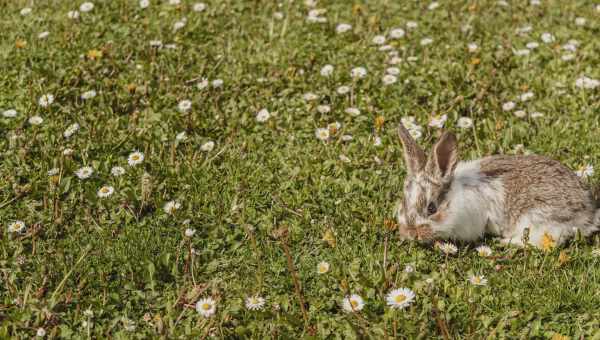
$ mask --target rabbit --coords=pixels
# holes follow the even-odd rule
[[[400,125],[398,132],[403,148],[404,159],[407,172],[403,189],[404,194],[396,210],[400,238],[428,242],[443,239],[451,239],[463,241],[474,241],[488,234],[498,236],[502,244],[524,246],[524,241],[541,248],[560,246],[579,231],[585,237],[600,229],[600,210],[596,206],[591,194],[575,173],[557,161],[538,155],[497,155],[469,161],[459,161],[457,137],[449,132],[443,132],[428,158],[404,126]]]

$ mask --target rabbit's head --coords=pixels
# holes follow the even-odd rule
[[[398,132],[402,143],[405,163],[407,174],[404,182],[403,195],[397,210],[400,237],[404,239],[424,241],[430,241],[441,235],[436,235],[436,225],[442,225],[448,217],[449,202],[446,195],[451,187],[454,171],[458,162],[458,148],[456,136],[449,132],[444,132],[433,147],[429,158],[412,137],[405,127],[401,123]]]

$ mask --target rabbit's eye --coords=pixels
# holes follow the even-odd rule
[[[437,208],[434,202],[430,202],[427,208],[427,212],[429,216],[430,216],[436,213],[437,212]]]

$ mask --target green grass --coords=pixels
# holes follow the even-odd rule
[[[447,114],[446,128],[458,133],[463,160],[498,153],[514,153],[520,143],[527,151],[554,157],[574,169],[600,163],[600,92],[574,86],[580,76],[600,79],[599,13],[593,1],[543,1],[539,7],[519,0],[504,8],[493,1],[442,1],[435,11],[417,1],[320,1],[317,8],[326,8],[327,23],[307,23],[304,1],[209,1],[205,12],[193,13],[190,0],[176,6],[154,0],[148,9],[140,9],[136,0],[95,1],[95,9],[71,21],[66,13],[80,6],[69,1],[38,1],[26,17],[18,13],[31,2],[17,0],[0,3],[0,111],[16,109],[17,118],[0,117],[0,226],[0,338],[31,338],[41,326],[51,338],[258,338],[359,338],[364,337],[449,338],[549,338],[557,334],[578,338],[600,339],[600,258],[591,253],[600,246],[598,235],[549,252],[502,248],[491,239],[481,240],[494,248],[495,259],[480,258],[473,250],[478,244],[459,244],[459,254],[446,258],[433,248],[398,241],[396,234],[384,226],[401,194],[405,172],[395,128],[403,116],[412,115],[423,128],[422,145],[430,145],[440,130],[426,126],[432,114]],[[388,40],[402,59],[397,84],[383,86],[387,55],[371,42],[374,35],[387,33],[396,26],[408,31],[403,39]],[[417,294],[414,305],[396,312],[385,305],[385,295],[393,287],[408,287]],[[367,304],[359,314],[345,313],[339,305],[348,292],[361,295]],[[206,320],[193,307],[197,299],[210,296],[217,300],[217,314]],[[307,308],[304,320],[283,246],[287,244]],[[543,112],[543,118],[519,118],[501,108],[506,101],[515,101],[518,109]],[[342,129],[326,143],[315,139],[315,129],[339,121]],[[268,300],[263,311],[247,311],[243,299],[257,293]],[[562,61],[563,45],[572,38],[581,42],[572,61]],[[127,166],[127,156],[136,149],[143,152],[146,160],[138,166]],[[489,285],[477,288],[466,281],[471,274],[485,274]],[[532,40],[541,43],[528,57],[512,54]],[[196,88],[202,78],[224,80],[222,88]],[[7,233],[9,223],[22,219],[28,227],[22,234]],[[73,173],[86,164],[96,169],[91,178],[80,180]],[[162,211],[165,202],[177,199],[182,207],[172,216]],[[368,69],[366,78],[352,81],[349,70],[360,65]],[[107,183],[116,189],[110,198],[97,198],[98,189]],[[460,129],[455,124],[462,115],[474,119],[474,128]],[[56,101],[46,109],[38,105],[39,96],[52,93]],[[256,122],[256,113],[264,107],[274,114],[266,123]],[[74,122],[82,127],[71,138],[62,137],[64,130]],[[175,49],[149,47],[151,39],[176,44]],[[178,113],[177,104],[187,98],[193,103],[189,113]],[[319,276],[316,265],[322,260],[332,264],[329,272]],[[337,23],[351,23],[353,31],[336,35]],[[115,179],[109,172],[113,166],[124,166],[126,174]],[[544,31],[553,33],[557,40],[547,45],[539,39]],[[352,96],[335,93],[339,85],[352,85]],[[335,65],[330,78],[319,75],[325,64]],[[84,101],[79,96],[90,89],[99,92],[95,98]],[[517,97],[530,90],[536,97],[522,104]],[[357,118],[343,111],[351,105],[362,110]],[[211,139],[216,145],[211,152],[202,151],[200,146]],[[36,114],[45,120],[36,127],[26,121]],[[174,33],[173,23],[186,17],[186,26]],[[307,91],[321,96],[311,103],[302,98]],[[532,32],[519,36],[516,29],[531,24]],[[318,113],[317,104],[330,104],[331,112]],[[186,130],[188,140],[176,143],[175,135]],[[575,17],[587,17],[586,26],[575,26]],[[418,21],[418,29],[405,29],[408,20]],[[191,239],[184,236],[186,227],[198,231]],[[275,238],[282,227],[288,230],[288,238]],[[467,52],[469,42],[477,42],[479,51]],[[90,50],[102,51],[102,57],[89,59]],[[425,47],[418,43],[427,36],[434,41]],[[402,270],[408,263],[416,269],[410,275]],[[341,141],[341,134],[353,135],[353,141]],[[58,176],[46,175],[51,168],[59,168]],[[46,39],[37,39],[41,31],[51,32]],[[71,156],[62,155],[65,147],[75,150]],[[385,117],[383,127],[375,123],[377,116]],[[382,146],[373,145],[375,135],[382,139]],[[593,185],[600,178],[597,174],[588,179]],[[322,240],[330,232],[336,242]],[[559,261],[561,249],[570,259]]]

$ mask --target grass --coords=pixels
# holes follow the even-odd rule
[[[495,250],[492,258],[481,258],[473,250],[478,244],[460,244],[458,255],[446,257],[436,249],[398,240],[393,228],[393,207],[400,197],[405,170],[395,128],[402,117],[413,115],[424,130],[420,143],[429,146],[441,130],[426,126],[432,115],[447,114],[446,128],[458,133],[463,160],[499,153],[532,152],[556,158],[574,169],[600,163],[599,91],[574,86],[579,77],[600,78],[599,13],[592,1],[544,1],[538,6],[515,0],[506,8],[495,1],[442,1],[436,10],[416,1],[320,1],[317,8],[326,8],[327,23],[309,23],[304,2],[209,1],[204,12],[192,12],[192,3],[184,0],[177,7],[159,0],[142,10],[136,1],[95,1],[95,8],[72,21],[66,14],[80,3],[37,1],[28,16],[18,13],[31,2],[17,0],[0,3],[0,111],[16,109],[16,118],[0,117],[0,224],[4,227],[0,244],[0,338],[30,338],[42,327],[49,338],[302,338],[433,338],[600,338],[600,258],[591,253],[600,246],[600,238],[577,239],[563,248],[545,252],[501,247],[492,239],[481,240]],[[390,57],[371,42],[375,35],[388,33],[393,27],[404,27],[406,37],[387,41],[403,60],[397,65],[386,64]],[[394,287],[408,287],[417,294],[414,305],[396,312],[385,305],[385,294]],[[360,313],[344,313],[340,301],[348,293],[360,294],[367,304]],[[194,310],[195,301],[210,296],[217,301],[217,314],[205,319]],[[315,138],[315,129],[337,121],[342,125],[326,143]],[[267,299],[263,311],[249,311],[244,298],[257,294]],[[381,80],[388,66],[399,68],[398,82],[385,87]],[[128,166],[127,157],[136,149],[146,156],[140,165]],[[85,165],[95,168],[91,177],[82,181],[73,173]],[[202,78],[223,80],[222,87],[197,88]],[[353,81],[349,70],[360,65],[367,69],[367,77]],[[473,286],[466,280],[477,273],[490,280],[486,286]],[[540,43],[527,57],[514,54],[532,40]],[[9,233],[7,227],[17,219],[26,223],[23,233]],[[471,117],[475,126],[462,130],[455,125],[459,117]],[[114,186],[114,194],[104,199],[96,195],[102,185]],[[257,122],[256,113],[265,107],[273,115],[265,123]],[[172,216],[162,209],[172,199],[182,206]],[[44,109],[37,100],[48,92],[56,101]],[[545,114],[540,118],[514,116],[517,109]],[[192,100],[191,111],[183,113],[176,109],[181,100]],[[175,45],[175,49],[150,47],[151,39]],[[74,122],[81,128],[68,139],[62,133]],[[353,25],[351,32],[335,34],[339,22]],[[571,38],[580,42],[574,53],[562,48]],[[539,39],[543,32],[553,33],[556,41],[546,44]],[[325,64],[335,65],[330,78],[319,75]],[[317,274],[317,263],[330,262],[330,272]],[[504,111],[501,106],[509,100],[518,103],[514,111]],[[111,176],[113,165],[126,168],[122,177]],[[531,90],[535,98],[521,103],[518,96]],[[42,116],[41,125],[28,124],[29,116]],[[320,96],[315,102],[302,99],[308,91]],[[343,112],[350,106],[361,109],[356,117]],[[350,94],[336,94],[340,85],[351,86]],[[98,94],[85,101],[79,96],[92,89]],[[174,31],[174,22],[187,18],[184,28]],[[531,33],[517,34],[517,29],[531,24]],[[330,104],[330,112],[318,112],[319,104]],[[216,143],[210,152],[200,147],[209,141]],[[410,19],[419,23],[415,30],[405,27]],[[575,25],[577,16],[588,19],[584,26]],[[466,48],[472,41],[480,47],[473,53]],[[197,230],[191,238],[184,235],[187,227]],[[185,141],[175,140],[181,131],[188,133]],[[434,40],[427,46],[419,44],[427,36]],[[592,185],[598,182],[598,174],[587,178]],[[564,54],[574,54],[574,60],[561,60]],[[41,31],[51,32],[45,39],[37,38]],[[405,265],[414,266],[414,273],[405,273]],[[374,137],[381,137],[381,146],[374,146]],[[343,133],[354,137],[342,142]]]

